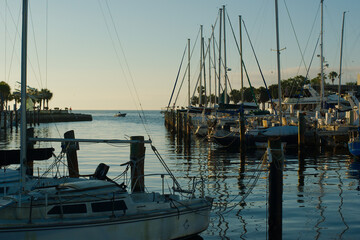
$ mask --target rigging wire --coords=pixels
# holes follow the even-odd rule
[[[306,75],[302,84],[299,96],[297,102],[298,105],[300,100],[300,95],[303,95],[303,89],[304,91],[303,85],[304,87],[305,82],[308,78],[309,72],[314,58],[318,44],[320,39],[320,35],[319,35],[316,43],[315,46],[310,62]]]
[[[33,16],[31,9],[31,4],[29,4],[29,11],[31,26],[32,26],[33,38],[35,50],[36,55],[36,59],[38,67],[38,71],[40,83],[40,85],[38,81],[38,83],[41,89],[42,87],[43,89],[42,78],[40,67],[39,56],[38,52],[37,43],[35,36],[36,36],[35,33],[34,25]]]
[[[146,125],[147,124],[144,111],[141,104],[135,85],[133,76],[132,76],[128,62],[127,62],[125,53],[121,43],[117,29],[115,26],[115,24],[109,5],[107,0],[105,1],[108,13],[109,13],[113,29],[115,33],[122,55],[124,59],[127,71],[130,77],[133,89],[137,98],[137,100],[140,106],[140,110],[137,108],[137,110],[143,126],[149,138],[150,139],[151,139],[150,134],[150,132]],[[124,75],[126,82],[127,85],[134,102],[134,96],[128,83],[123,65],[121,63],[119,54],[115,45],[114,40],[111,38],[112,34],[111,36],[109,25],[106,19],[103,8],[99,0],[98,2],[100,6],[101,11],[109,34],[119,63]],[[172,178],[178,189],[181,190],[181,187],[162,158],[160,154],[155,147],[151,144],[152,149],[157,157],[158,158],[165,169]],[[138,106],[135,104],[136,108]]]
[[[302,65],[303,63],[306,71],[307,71],[307,68],[306,63],[304,58],[304,54],[300,46],[299,40],[297,35],[295,29],[290,13],[287,5],[285,0],[284,0],[284,4],[289,18],[290,22],[295,38],[297,45],[298,48],[301,56],[301,61]],[[298,70],[298,74],[297,72],[298,75],[301,65],[301,63],[300,65]]]
[[[127,69],[127,73],[129,74],[132,85],[134,89],[132,89],[130,84],[126,73],[125,68],[122,63],[118,49],[112,36],[110,28],[109,23],[105,15],[104,9],[102,5],[100,0],[98,0],[98,2],[108,33],[118,62],[120,66],[120,68],[122,72],[132,100],[133,101],[143,126],[149,138],[150,138],[149,130],[147,128],[145,124],[145,118],[141,117],[141,113],[144,115],[143,109],[136,90],[130,68],[127,62],[123,48],[120,39],[117,29],[115,26],[115,23],[107,0],[105,2],[107,11],[110,17],[110,21],[112,25],[113,30],[115,33],[117,41],[117,43],[121,51]],[[138,101],[141,109],[139,109],[137,104],[136,102],[136,98]],[[136,97],[135,99],[134,95],[135,93]]]
[[[7,12],[6,8],[7,10],[7,4],[8,6],[7,0],[5,0],[5,15],[4,19],[5,17],[4,23],[5,21],[4,28],[4,49],[5,59],[4,63],[5,65],[4,78],[6,82],[7,80],[6,70],[7,68],[7,54],[6,56],[7,50]]]
[[[134,79],[127,60],[124,50],[122,46],[118,32],[116,26],[115,28],[115,24],[111,10],[108,3],[108,0],[105,1],[109,13],[112,24],[113,27],[117,38],[118,44],[121,50],[125,63],[128,73],[129,74],[133,89],[139,105],[140,107],[140,111],[138,108],[138,113],[141,120],[144,128],[150,140],[150,131],[147,127],[147,120],[138,94],[137,89],[135,85]]]
[[[180,65],[176,78],[174,86],[172,91],[171,96],[169,100],[169,102],[167,107],[168,109],[171,103],[172,98],[177,84],[179,77],[179,76],[183,62],[185,54],[187,49],[187,45],[186,45],[183,53]]]
[[[186,75],[187,70],[188,72],[188,64],[186,68],[187,69],[185,69],[182,81],[180,86],[176,97],[173,105],[175,106],[178,98],[179,96],[180,91],[184,82]],[[195,46],[198,40],[200,33],[200,29],[199,29],[195,42],[194,42],[192,50],[190,55],[190,59],[191,59],[195,48]]]
[[[310,42],[310,38],[315,28],[316,21],[319,15],[320,11],[320,2],[318,5],[317,14],[316,14],[314,19],[313,22],[308,39],[307,40],[304,50],[304,54],[306,52]],[[304,81],[306,81],[308,78],[309,72],[311,68],[312,62],[315,55],[316,50],[318,45],[318,43],[320,39],[320,33],[318,36],[317,42],[315,45],[315,47],[311,60],[307,69],[306,75]],[[301,89],[301,95],[303,92],[303,86],[305,82],[304,82],[303,82],[300,87]],[[298,72],[299,72],[301,64],[300,62]],[[291,90],[290,95],[292,95],[292,91]],[[295,92],[297,90],[296,88]],[[301,61],[303,61],[302,59]]]
[[[13,25],[14,25],[15,33],[12,49],[11,60],[10,58],[9,68],[7,76],[7,79],[5,79],[6,83],[10,81],[11,71],[13,60],[14,54],[18,59],[20,62],[19,57],[19,56],[15,54],[15,50],[16,40],[18,36],[20,40],[19,26],[21,13],[21,6],[19,7],[19,11],[18,18],[17,22],[15,22],[14,17],[8,4],[6,4],[5,14],[6,13],[8,12],[11,18]],[[28,58],[28,62],[30,67],[39,86],[41,86],[39,83],[39,81],[35,70],[30,58]],[[5,29],[8,34],[5,34],[5,38],[6,40],[6,35],[10,35],[7,27],[7,23],[3,16],[1,14],[3,22],[6,26]],[[31,12],[30,15],[32,17]],[[7,71],[6,69],[5,67],[5,71]],[[37,48],[36,51],[37,53]]]
[[[48,11],[49,13],[48,2],[50,1],[46,1],[46,41],[45,46],[46,44],[45,49],[45,65],[46,63],[45,68],[45,88],[47,88],[48,72]]]
[[[7,79],[4,81],[8,83],[10,80],[11,71],[13,60],[13,58],[15,54],[15,48],[17,36],[21,36],[19,34],[15,34],[12,46],[11,56],[9,66],[8,74],[5,73],[5,76],[7,76]],[[17,32],[20,20],[21,12],[21,7],[19,7],[19,11],[17,21],[17,23],[15,23],[15,21],[11,11],[8,5],[6,5],[5,13],[9,12],[11,19]],[[5,40],[7,35],[10,35],[9,31],[7,27],[7,19],[6,21],[2,15],[1,16],[3,21],[5,25],[6,32],[5,33]],[[6,57],[5,56],[5,61],[7,61]],[[7,71],[6,69],[5,67],[5,71]]]
[[[248,73],[245,65],[244,61],[242,61],[243,68],[244,68],[247,79],[250,87],[253,98],[257,106],[258,106],[254,91],[253,92],[253,87],[252,87]],[[235,42],[239,53],[241,56],[241,53],[239,45],[231,22],[228,13],[227,14],[228,20],[230,25],[230,29],[231,28],[234,39]],[[271,100],[271,96],[270,93],[268,93],[270,97]],[[268,90],[266,86],[267,92]]]

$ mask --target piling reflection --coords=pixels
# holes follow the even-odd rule
[[[319,196],[317,197],[318,201],[318,203],[316,207],[319,211],[319,215],[320,215],[315,226],[316,232],[316,234],[315,239],[319,239],[321,235],[322,232],[320,231],[323,229],[320,225],[325,221],[325,218],[324,213],[325,209],[323,205],[323,201],[322,199],[324,196],[324,189],[323,184],[325,173],[325,171],[323,167],[321,165],[319,168],[320,171],[318,184],[319,186]]]
[[[344,227],[343,231],[339,234],[339,238],[342,239],[342,238],[345,233],[345,232],[349,230],[349,227],[345,219],[345,217],[343,213],[344,198],[343,195],[343,183],[342,178],[340,172],[341,170],[341,166],[339,162],[337,164],[337,168],[335,171],[336,174],[338,178],[339,183],[338,184],[339,192],[339,196],[340,200],[338,209],[339,215],[344,226]]]

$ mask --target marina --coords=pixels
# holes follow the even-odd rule
[[[223,149],[212,143],[200,138],[192,138],[190,147],[178,141],[176,137],[164,127],[163,117],[159,111],[145,111],[148,124],[148,130],[151,134],[153,143],[161,154],[181,185],[191,187],[193,177],[201,177],[204,181],[204,188],[205,194],[214,198],[214,203],[210,218],[210,224],[207,230],[199,235],[204,239],[265,239],[267,235],[268,215],[268,179],[267,164],[262,164],[262,160],[265,150],[256,150],[247,152],[244,163],[241,159],[241,154]],[[283,189],[283,239],[289,239],[296,235],[298,239],[327,239],[331,238],[344,239],[356,239],[360,225],[356,208],[360,192],[360,163],[354,159],[346,148],[320,148],[316,150],[308,151],[299,156],[297,150],[285,152]],[[35,128],[35,136],[56,138],[61,137],[60,133],[73,129],[77,138],[126,138],[128,128],[134,129],[133,135],[146,135],[137,111],[129,111],[125,120],[120,122],[113,118],[113,111],[83,111],[93,116],[93,121],[89,122],[46,123]],[[97,166],[99,158],[104,154],[107,162],[113,171],[109,172],[108,176],[112,178],[116,177],[115,171],[123,171],[119,159],[129,159],[128,147],[122,148],[112,144],[82,143],[78,152],[80,174],[92,174]],[[19,133],[14,132],[1,135],[1,149],[13,149],[18,145]],[[161,165],[155,156],[147,150],[145,169],[148,174],[161,173]],[[144,178],[149,191],[161,191],[161,184],[154,176]],[[43,161],[34,166],[35,172],[45,171],[51,162]],[[58,148],[58,143],[37,143],[42,147],[51,146]],[[201,185],[197,186],[201,192]]]
[[[170,8],[161,12],[172,17],[155,16],[136,22],[120,3],[108,1],[89,2],[79,13],[64,19],[59,6],[66,7],[62,3],[34,2],[21,0],[22,4],[4,1],[4,60],[4,81],[0,81],[0,238],[15,239],[102,239],[271,239],[356,239],[360,229],[357,204],[360,193],[360,106],[359,97],[360,75],[356,57],[345,56],[352,66],[343,68],[343,53],[347,11],[343,10],[339,44],[327,35],[328,18],[324,15],[324,4],[330,4],[334,17],[337,4],[319,0],[317,12],[306,12],[301,31],[308,32],[309,16],[314,14],[315,18],[304,49],[286,2],[271,1],[273,5],[269,8],[264,0],[251,15],[253,24],[227,4],[217,7],[212,22],[208,12],[212,3],[203,10],[207,20],[200,24],[194,39],[187,38],[183,54],[168,51],[172,37],[192,28],[189,23],[197,24],[194,18],[179,27],[167,38],[164,34],[155,34],[161,25],[179,21]],[[163,91],[169,83],[175,55],[181,55],[181,60],[172,90]],[[67,26],[74,34],[52,34],[60,27],[48,26],[54,16],[57,24],[72,20]],[[151,31],[136,38],[135,27],[141,22],[142,33],[149,31],[148,24],[157,17],[162,24],[153,24]],[[272,58],[258,45],[259,35],[253,37],[254,29],[260,32],[262,44],[271,44]],[[53,63],[50,70],[52,84],[60,93],[58,99],[48,88],[48,62]],[[329,56],[335,56],[336,47],[340,48],[339,69],[329,64]],[[60,40],[48,56],[48,37]],[[70,108],[49,107],[50,100],[65,106],[78,106],[74,109]],[[282,30],[283,24],[292,29],[295,40],[289,40],[290,32]],[[301,63],[295,72],[295,57],[301,55]],[[161,110],[145,110],[159,108],[158,99],[167,104]],[[152,36],[161,36],[161,40],[152,46]],[[151,50],[157,56],[144,64]],[[17,25],[12,14],[19,7]],[[168,103],[164,101],[165,92],[171,94]],[[313,56],[304,55],[309,45]],[[64,41],[63,36],[71,36],[71,42]],[[317,56],[320,66],[312,66]],[[30,58],[36,57],[36,70]],[[70,45],[83,37],[73,49]],[[299,54],[292,50],[295,41]],[[143,2],[149,9],[156,5]],[[267,28],[258,29],[258,21]],[[8,40],[13,43],[11,56]],[[22,48],[15,47],[18,38]],[[19,53],[18,63],[12,58]],[[333,48],[324,48],[330,41]],[[284,19],[285,9],[290,21]],[[38,40],[42,46],[40,52],[37,46]],[[102,41],[105,34],[110,42]],[[296,11],[297,19],[304,17]],[[99,25],[97,14],[103,18]],[[352,53],[358,48],[355,41]],[[250,12],[253,4],[246,4]],[[161,65],[162,71],[153,71]],[[271,20],[267,15],[272,12]]]

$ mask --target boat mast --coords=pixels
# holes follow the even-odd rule
[[[321,61],[321,84],[320,82],[321,87],[320,92],[321,98],[321,109],[323,109],[324,93],[324,65],[323,48],[323,1],[325,0],[321,0],[321,31],[320,36],[321,34],[321,40],[320,47],[321,51],[320,55]]]
[[[191,55],[190,51],[191,53],[190,48],[191,48],[190,43],[190,39],[188,39],[188,108],[189,110],[191,106],[191,102],[190,97],[191,99],[190,92],[190,63]]]
[[[241,69],[240,67],[241,75],[241,96],[242,106],[244,103],[244,97],[243,80],[243,60],[242,39],[242,17],[240,14],[239,19],[239,28],[240,38],[239,42],[240,50],[240,61]]]
[[[210,55],[211,49],[211,38],[209,38],[208,41],[208,59],[209,63],[208,61],[209,75],[209,99],[210,101],[209,106],[212,107],[211,94],[211,53]]]
[[[203,66],[203,25],[200,25],[200,29],[201,35],[200,33],[201,37],[200,35],[201,42],[200,40],[201,44],[200,49],[200,76],[199,93],[199,105],[201,106],[203,104],[202,97],[202,74],[203,70],[202,72]]]
[[[279,30],[278,11],[278,0],[275,0],[275,7],[276,25],[276,33],[277,51],[277,62],[278,80],[278,96],[279,110],[279,114],[280,126],[282,126],[282,112],[281,99],[282,95],[281,86],[281,81],[280,62],[280,51],[279,34]]]
[[[205,56],[205,40],[203,36],[202,38],[202,57],[203,61],[202,65],[203,73],[204,93],[204,107],[207,107],[208,104],[207,99],[207,93],[206,76],[206,70],[205,65],[206,61]]]
[[[214,102],[214,106],[215,108],[215,104],[218,103],[217,89],[217,85],[216,70],[216,54],[215,41],[215,37],[214,30],[215,28],[212,24],[212,33],[213,31],[212,38],[213,52],[214,66],[213,64],[214,72],[214,93],[215,97]]]
[[[220,103],[221,93],[221,41],[222,25],[222,9],[220,9],[220,16],[219,33],[219,61],[218,78],[218,104]]]
[[[27,75],[27,28],[28,20],[27,22],[28,12],[28,0],[22,0],[23,7],[22,12],[22,43],[21,52],[22,50],[21,57],[21,111],[20,134],[20,176],[21,174],[20,183],[20,194],[25,188],[26,175],[27,157],[27,147],[26,124],[26,97]]]
[[[343,16],[342,29],[341,41],[340,58],[340,62],[339,77],[338,94],[338,107],[340,110],[340,104],[341,88],[341,84],[342,68],[342,62],[343,46],[343,41],[344,29],[345,17],[345,13],[347,12],[343,12]]]
[[[224,38],[223,36],[224,44],[224,78],[225,82],[224,87],[225,88],[224,93],[224,104],[227,104],[227,69],[226,52],[226,38],[225,23],[226,25],[225,18],[225,5],[223,5],[223,24]]]

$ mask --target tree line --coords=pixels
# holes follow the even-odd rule
[[[321,79],[321,75],[319,72],[316,77],[310,80],[305,77],[300,75],[281,81],[282,97],[297,97],[303,95],[302,87],[306,84],[311,84],[311,86],[320,86]],[[267,91],[265,87],[254,88],[254,87],[243,87],[244,101],[249,102],[264,103],[270,100],[270,95],[272,99],[278,99],[278,84],[273,84],[269,86]],[[237,89],[232,89],[226,98],[228,99],[227,104],[231,101],[235,104],[239,103],[241,100],[241,91]],[[330,79],[333,85],[338,75],[336,72],[332,71],[328,75],[324,74],[324,79],[325,85],[330,85],[325,80]],[[213,94],[205,98],[205,95],[202,95],[202,104],[206,99],[208,103],[213,103],[218,102],[218,98]],[[200,101],[198,96],[194,96],[191,100],[192,105],[198,105]],[[220,102],[224,102],[224,91],[220,97]],[[353,82],[349,82],[345,85],[357,85]],[[201,92],[204,93],[205,91],[204,86]],[[200,92],[199,86],[197,91]]]
[[[31,99],[34,103],[38,103],[39,105],[39,109],[44,109],[42,110],[48,109],[48,104],[51,99],[52,99],[53,95],[53,93],[48,89],[44,88],[40,90],[39,90],[35,88],[27,88],[27,97]],[[8,109],[8,105],[10,101],[14,101],[18,103],[20,102],[21,95],[19,91],[15,91],[11,92],[11,88],[6,82],[2,81],[0,83],[0,111]]]

